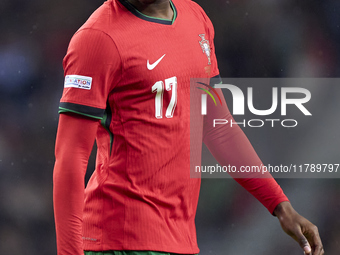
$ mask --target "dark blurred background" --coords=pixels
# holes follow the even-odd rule
[[[93,11],[102,4],[103,0],[73,0],[45,1],[1,0],[0,5],[0,114],[1,118],[0,133],[0,254],[22,255],[56,254],[52,199],[52,176],[54,161],[54,143],[58,120],[58,105],[63,87],[62,61],[72,35],[86,20]],[[196,1],[205,9],[215,27],[215,42],[220,71],[222,77],[340,77],[340,2],[336,0],[311,0],[307,1],[279,0],[229,0]],[[276,218],[270,215],[265,208],[231,179],[203,179],[197,218],[198,239],[202,254],[269,254],[303,254],[297,244],[282,232]],[[311,91],[313,95],[323,95],[315,101],[316,106],[322,105],[327,111],[322,122],[305,125],[303,134],[290,131],[290,135],[286,137],[277,131],[276,137],[267,135],[265,130],[245,131],[263,161],[270,161],[273,157],[279,160],[282,156],[287,162],[291,159],[312,159],[316,157],[334,161],[339,159],[339,100],[340,93],[338,88],[321,89],[315,86]],[[318,226],[327,254],[340,254],[340,179],[279,179],[278,181],[298,211]],[[94,158],[92,154],[87,177],[94,169]]]

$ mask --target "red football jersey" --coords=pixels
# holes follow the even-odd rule
[[[190,119],[190,77],[211,77],[219,75],[213,45],[213,26],[204,12],[196,3],[186,0],[175,0],[171,3],[174,11],[174,17],[172,21],[148,17],[138,12],[126,1],[113,0],[107,2],[97,10],[72,38],[64,63],[65,77],[65,87],[60,105],[60,112],[73,112],[102,119],[102,125],[98,129],[97,139],[98,151],[95,171],[86,188],[83,230],[84,250],[146,250],[167,251],[177,253],[198,253],[194,218],[198,200],[200,183],[200,179],[190,179],[189,167],[190,163],[189,147]],[[207,43],[202,46],[202,40]]]
[[[144,16],[125,0],[109,0],[102,5],[77,32],[72,39],[64,61],[65,79],[65,87],[60,104],[60,112],[73,112],[102,120],[97,132],[97,150],[96,168],[85,190],[85,204],[83,218],[83,231],[84,249],[93,251],[116,250],[149,250],[188,254],[198,253],[195,225],[195,218],[200,186],[200,179],[190,178],[190,78],[209,78],[219,75],[213,43],[214,33],[212,24],[202,9],[194,2],[187,0],[173,0],[171,4],[174,11],[173,21]],[[252,180],[238,181],[249,190],[271,211],[280,202],[287,199],[274,181],[259,184]],[[251,156],[247,155],[249,161],[259,163],[257,155],[250,149]],[[208,146],[215,147],[209,132],[204,135]],[[201,145],[203,132],[201,126],[196,137],[201,140],[196,144]],[[217,113],[222,115],[228,112],[224,101],[225,109]],[[196,155],[200,155],[201,148],[198,146]]]

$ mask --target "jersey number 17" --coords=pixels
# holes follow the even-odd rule
[[[155,116],[158,120],[159,119],[163,118],[163,101],[164,87],[166,91],[172,91],[171,95],[171,99],[166,111],[165,117],[168,118],[172,118],[176,107],[177,101],[177,77],[175,76],[170,78],[169,78],[164,81],[157,81],[152,87],[152,93],[156,93],[155,98]]]

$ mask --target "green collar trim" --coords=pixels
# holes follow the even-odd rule
[[[139,11],[130,3],[126,0],[119,0],[121,4],[123,4],[131,13],[140,18],[144,20],[156,23],[164,24],[165,25],[172,25],[175,21],[177,17],[178,16],[176,7],[175,6],[171,0],[170,1],[171,8],[173,9],[174,15],[172,20],[165,19],[154,17],[149,16],[144,14]]]

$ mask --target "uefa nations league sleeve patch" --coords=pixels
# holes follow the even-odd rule
[[[70,87],[84,89],[89,90],[91,89],[92,81],[92,77],[83,76],[77,75],[66,75],[65,78],[64,87],[67,88],[72,88]]]

